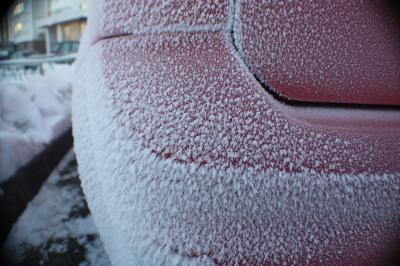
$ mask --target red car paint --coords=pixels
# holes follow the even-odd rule
[[[383,64],[389,63],[389,69],[383,68],[376,62],[362,68],[360,76],[368,78],[354,81],[351,77],[345,77],[337,88],[333,82],[328,69],[324,69],[327,76],[303,77],[298,69],[292,73],[293,82],[274,70],[288,67],[286,62],[259,68],[252,67],[251,60],[269,60],[268,43],[263,43],[264,39],[241,29],[242,43],[237,52],[230,38],[235,39],[235,20],[228,16],[233,13],[249,18],[252,13],[250,4],[222,1],[200,1],[195,9],[192,1],[182,3],[175,1],[165,6],[154,4],[145,5],[145,12],[140,12],[140,1],[108,1],[92,13],[85,44],[82,49],[79,64],[84,65],[86,52],[95,47],[101,51],[99,64],[103,66],[103,75],[111,101],[118,111],[115,119],[121,128],[129,129],[131,142],[141,143],[145,149],[163,159],[173,159],[177,164],[202,166],[262,171],[276,170],[291,173],[304,173],[305,170],[321,174],[321,180],[311,174],[313,180],[303,182],[304,188],[317,189],[316,182],[323,182],[325,193],[340,196],[345,193],[340,183],[329,179],[330,174],[341,176],[355,186],[360,182],[360,192],[344,204],[363,206],[351,213],[343,213],[337,220],[329,217],[330,209],[326,211],[309,197],[304,196],[302,204],[314,206],[316,217],[308,217],[321,223],[314,237],[317,242],[330,241],[330,245],[315,251],[315,257],[298,259],[304,264],[347,265],[379,264],[394,250],[399,230],[399,210],[391,215],[380,211],[394,202],[399,203],[399,191],[388,191],[382,187],[398,187],[400,183],[400,114],[398,109],[339,106],[320,107],[288,105],[273,98],[255,78],[249,68],[261,79],[287,98],[303,101],[399,105],[398,49],[383,54]],[[212,247],[204,253],[218,264],[256,264],[269,265],[278,262],[295,263],[285,258],[287,251],[275,251],[276,260],[268,258],[260,262],[259,257],[241,255],[239,250],[232,249],[220,257],[215,254],[221,241],[216,241],[215,251]],[[377,208],[373,217],[362,213],[370,204],[365,197],[369,195],[372,187],[378,191],[372,205]],[[391,78],[380,81],[383,89],[377,90],[371,82],[377,80],[375,76],[369,81],[369,73],[382,72]],[[200,256],[188,247],[177,244],[174,252],[190,257]],[[391,48],[398,37],[382,36],[378,26],[366,34],[388,39]],[[332,220],[343,228],[340,235],[326,236]],[[241,232],[225,235],[226,241],[247,242]],[[262,230],[264,225],[253,219],[249,234],[257,238],[257,230]],[[296,37],[305,42],[299,52],[304,58],[313,51],[300,34]],[[369,179],[370,175],[395,175],[387,184],[379,180]],[[304,242],[300,255],[309,254],[309,249],[315,249],[314,243]],[[357,64],[366,59],[353,47],[349,47],[348,54],[354,51]],[[205,144],[196,142],[196,137],[205,135],[209,142]],[[294,2],[306,15],[308,6],[300,2]],[[254,9],[255,21],[266,14]],[[352,179],[351,175],[365,174],[365,180]],[[349,60],[337,66],[351,67],[353,61]],[[258,56],[249,47],[257,47],[259,39]],[[277,16],[275,23],[284,23],[282,17]],[[265,193],[277,193],[277,197],[282,196],[279,192],[265,190]],[[368,4],[367,11],[374,14],[372,6]],[[377,53],[372,53],[371,58],[379,59]],[[377,25],[375,18],[367,24]],[[304,68],[308,72],[311,65],[305,64]],[[251,250],[245,250],[242,254],[252,254]],[[286,47],[273,45],[274,50]],[[258,181],[254,181],[254,186],[263,185]],[[227,29],[233,27],[233,37]],[[337,8],[335,3],[326,7]],[[253,1],[257,4],[270,1]],[[199,10],[209,15],[199,15]],[[75,131],[78,138],[82,132]],[[313,12],[322,6],[312,8]],[[375,47],[372,41],[368,47]],[[339,10],[348,14],[347,9]],[[153,113],[148,110],[161,110]],[[308,23],[302,25],[306,30]],[[310,27],[317,22],[311,21]],[[355,22],[354,26],[363,26]],[[266,22],[261,27],[270,25]],[[208,126],[205,134],[204,125]]]
[[[350,1],[344,0],[336,1],[294,1],[281,4],[277,1],[249,1],[241,1],[238,6],[241,23],[237,23],[237,45],[245,60],[257,77],[283,97],[293,100],[311,102],[349,103],[391,105],[400,105],[400,20],[390,1]]]

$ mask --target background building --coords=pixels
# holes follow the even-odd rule
[[[9,41],[8,32],[8,20],[6,15],[2,17],[0,17],[0,47],[4,47],[8,45]]]
[[[77,43],[80,39],[83,31],[86,25],[86,21],[88,8],[87,0],[15,0],[6,13],[7,14],[0,19],[0,46],[12,45],[15,51],[31,50],[42,53],[51,53],[55,45],[58,44],[71,41]]]
[[[11,6],[7,15],[8,19],[8,42],[14,44],[16,50],[34,50],[40,52],[45,52],[45,37],[44,30],[37,26],[37,20],[45,16],[46,16],[46,0],[20,0],[14,2]]]
[[[59,43],[69,41],[79,41],[86,25],[87,12],[88,7],[87,0],[47,0],[47,16],[37,21],[38,27],[45,29],[46,49],[47,53],[51,52],[56,43]]]

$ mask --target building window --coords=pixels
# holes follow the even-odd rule
[[[15,16],[21,14],[24,10],[24,4],[25,3],[21,2],[16,5],[15,6],[13,10],[13,15]]]
[[[88,4],[86,3],[81,3],[80,5],[80,9],[83,10],[87,10],[88,8]]]
[[[62,25],[62,29],[63,41],[77,41],[81,38],[82,30],[82,24],[78,21],[73,21],[75,22],[70,22]]]
[[[81,35],[82,35],[86,27],[86,23],[87,25],[86,21],[81,21],[80,24],[80,31]]]
[[[23,26],[21,22],[17,22],[14,26],[14,33],[17,34],[23,30]]]

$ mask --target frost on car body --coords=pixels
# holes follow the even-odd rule
[[[278,1],[271,0],[259,1],[238,1],[236,5],[234,34],[236,44],[242,57],[260,80],[281,96],[293,100],[312,102],[317,102],[400,105],[400,35],[400,20],[391,0],[376,0],[360,1],[350,0]]]
[[[89,20],[86,42],[80,55],[73,101],[73,118],[76,149],[83,186],[92,213],[111,259],[115,265],[177,265],[250,264],[254,265],[311,264],[358,264],[378,262],[390,252],[399,228],[400,207],[399,119],[396,111],[377,111],[366,118],[356,110],[318,109],[318,115],[306,108],[284,106],[264,91],[232,46],[230,33],[234,14],[233,2],[221,1],[216,5],[209,1],[188,2],[185,11],[174,12],[177,2],[108,1],[97,7],[96,20]],[[336,118],[334,123],[327,122],[326,116]],[[369,126],[382,124],[379,129]]]

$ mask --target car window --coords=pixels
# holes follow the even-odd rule
[[[52,53],[58,53],[59,52],[61,48],[61,44],[59,43],[58,43],[54,45],[52,51]]]
[[[79,42],[73,42],[71,45],[71,52],[77,52],[79,48]]]

